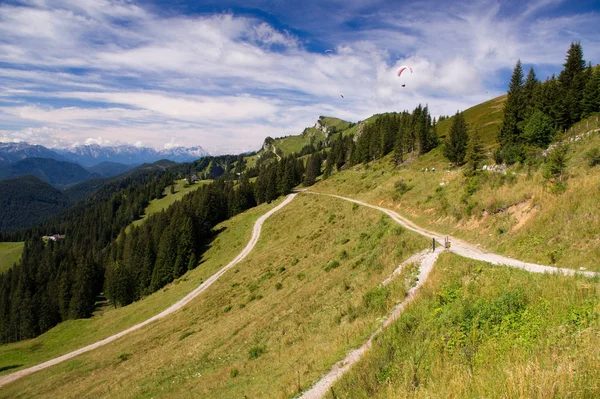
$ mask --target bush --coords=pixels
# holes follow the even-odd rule
[[[239,370],[236,368],[234,368],[230,370],[230,377],[233,378],[237,377],[239,374]]]
[[[266,348],[263,346],[253,346],[248,352],[248,356],[250,360],[253,360],[258,358],[263,354],[266,352]]]
[[[396,200],[398,199],[404,194],[412,189],[412,186],[409,186],[403,179],[399,179],[394,185],[395,190],[393,194],[393,199]]]
[[[555,148],[548,156],[546,162],[546,168],[543,176],[547,179],[557,179],[562,182],[563,173],[566,168],[567,158],[568,146],[564,145],[560,145]]]
[[[340,265],[339,261],[335,260],[331,262],[324,267],[324,270],[327,272],[340,266]]]
[[[600,148],[594,148],[589,150],[586,154],[586,158],[588,162],[588,166],[590,167],[594,167],[595,166],[600,165]]]

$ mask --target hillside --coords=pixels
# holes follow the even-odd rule
[[[266,222],[257,248],[233,272],[225,274],[203,297],[193,301],[187,310],[109,345],[78,358],[75,367],[51,369],[37,373],[4,388],[1,395],[19,397],[76,397],[84,393],[117,397],[129,395],[157,396],[168,386],[170,395],[180,396],[191,390],[202,397],[271,396],[291,396],[308,385],[342,353],[363,340],[398,296],[402,296],[407,284],[403,277],[383,291],[375,287],[392,272],[400,261],[427,245],[427,241],[399,228],[392,228],[389,221],[369,209],[357,209],[338,200],[303,197],[293,202]],[[28,359],[15,353],[1,357],[11,364],[22,364]],[[219,238],[211,243],[214,249],[231,247]],[[287,232],[293,225],[297,239],[290,241]],[[35,343],[12,344],[25,350]],[[76,381],[65,387],[64,378]],[[160,343],[146,337],[161,336]],[[306,211],[313,215],[308,221]],[[208,258],[205,265],[214,264]],[[175,284],[170,289],[179,290]]]
[[[588,153],[595,148],[600,148],[600,134],[596,132],[570,144],[567,166],[566,192],[553,193],[551,184],[544,176],[545,167],[542,159],[535,165],[515,165],[502,172],[486,171],[472,178],[465,177],[459,168],[448,169],[448,161],[443,157],[439,148],[426,155],[410,161],[399,167],[394,167],[391,156],[367,165],[357,165],[316,185],[312,189],[316,191],[345,195],[375,204],[384,204],[421,225],[477,243],[490,250],[534,262],[573,268],[585,267],[591,270],[600,270],[597,260],[599,255],[598,227],[600,223],[596,210],[597,196],[597,183],[600,179],[600,168],[587,165]],[[574,127],[571,136],[581,136],[600,127],[594,116]],[[423,172],[434,167],[436,172]]]
[[[119,163],[106,161],[87,168],[90,173],[103,177],[110,177],[122,174],[136,167],[136,165],[127,165]]]
[[[267,137],[258,155],[263,156],[271,152],[275,152],[282,157],[294,153],[300,153],[305,146],[313,145],[315,147],[324,142],[332,135],[346,131],[355,125],[354,123],[331,117],[320,116],[314,126],[306,128],[301,134],[272,139]]]
[[[60,213],[68,209],[71,204],[71,200],[60,191],[48,184],[33,176],[25,176],[14,179],[0,180],[0,231],[3,232],[36,225],[53,215]]]
[[[0,242],[0,273],[4,272],[18,262],[21,257],[23,250],[24,242]]]
[[[27,175],[35,176],[44,181],[58,188],[63,188],[89,179],[95,176],[79,165],[74,163],[61,161],[49,158],[36,158],[30,157],[0,168],[0,179],[9,179]]]
[[[477,129],[483,138],[484,144],[488,150],[497,146],[497,135],[503,119],[503,107],[507,97],[503,95],[472,107],[463,111],[464,116],[471,129]],[[441,138],[445,138],[448,134],[450,128],[454,120],[453,116],[437,123],[437,133]]]

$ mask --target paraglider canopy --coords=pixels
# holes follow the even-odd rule
[[[400,77],[403,72],[407,70],[409,70],[411,74],[413,72],[411,67],[407,66],[401,66],[397,71],[397,76]]]

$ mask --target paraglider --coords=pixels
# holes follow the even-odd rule
[[[397,76],[400,77],[404,71],[405,74],[408,69],[412,75],[412,68],[408,66],[401,66],[397,71]],[[404,83],[400,86],[405,87],[406,87],[406,84]]]
[[[341,98],[345,98],[343,97],[345,96],[341,95],[340,94]]]
[[[397,76],[400,77],[403,72],[407,70],[409,70],[412,75],[412,71],[413,72],[411,67],[407,66],[402,66],[398,69],[397,74]]]

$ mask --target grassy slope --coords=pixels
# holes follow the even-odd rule
[[[155,199],[151,201],[144,211],[144,215],[139,219],[135,221],[128,227],[126,231],[130,230],[130,226],[136,226],[142,224],[146,218],[153,214],[168,208],[175,202],[179,200],[188,193],[197,189],[203,185],[208,183],[211,181],[200,181],[199,183],[188,185],[186,188],[183,180],[179,180],[175,182],[175,193],[171,195],[170,186],[164,189],[163,197],[159,199]]]
[[[489,149],[495,147],[497,136],[503,117],[503,107],[507,95],[503,95],[472,107],[463,112],[465,119],[472,129],[478,129],[482,137],[485,146]],[[448,136],[449,130],[453,121],[453,117],[449,118],[437,124],[437,132],[440,137]]]
[[[372,350],[332,388],[336,398],[466,397],[471,398],[494,397],[574,397],[587,398],[600,396],[597,377],[600,370],[600,347],[596,344],[600,327],[600,283],[582,278],[566,278],[554,275],[538,275],[519,270],[493,266],[447,253],[441,255],[430,277],[415,301],[393,325],[378,339]]]
[[[591,148],[600,146],[600,134],[595,133],[571,145],[567,173],[567,191],[559,194],[552,193],[543,175],[543,166],[530,168],[515,166],[504,176],[497,173],[485,173],[480,177],[474,194],[463,201],[467,180],[459,169],[447,170],[448,164],[440,148],[403,166],[394,168],[389,157],[368,166],[359,165],[337,174],[311,188],[316,191],[342,194],[392,208],[423,226],[460,237],[489,249],[528,261],[574,268],[584,267],[593,270],[600,270],[600,216],[598,212],[600,167],[588,168],[584,154]],[[574,128],[572,134],[588,131],[596,126],[595,117],[591,117],[588,126],[583,122]],[[396,194],[394,184],[402,179],[412,190],[400,196]],[[421,169],[435,167],[436,172],[423,173]]]
[[[358,346],[379,323],[378,318],[387,312],[406,291],[405,281],[400,277],[386,292],[371,289],[388,276],[401,260],[428,244],[426,240],[392,226],[392,222],[375,211],[334,199],[302,195],[266,222],[257,247],[237,268],[227,273],[206,293],[175,315],[132,334],[108,346],[81,356],[74,360],[27,377],[0,391],[0,397],[78,397],[85,396],[136,397],[288,397],[311,384],[351,347]],[[372,294],[368,309],[362,298],[369,289]],[[324,270],[335,259],[340,266]]]
[[[18,262],[21,257],[23,250],[24,242],[0,242],[0,274],[12,267],[14,263]]]
[[[257,207],[216,226],[216,231],[224,229],[211,244],[198,267],[166,287],[131,305],[114,309],[110,307],[104,307],[91,318],[66,321],[38,337],[33,339],[0,346],[0,369],[10,366],[19,365],[17,369],[11,369],[0,373],[5,374],[21,368],[25,368],[94,342],[127,328],[160,312],[184,296],[202,282],[232,260],[245,246],[250,238],[253,224],[257,218],[276,204],[270,204]]]
[[[299,153],[303,147],[310,144],[312,139],[315,146],[320,142],[324,141],[326,137],[326,134],[320,130],[314,127],[308,127],[303,134],[289,136],[287,137],[274,139],[274,147],[284,155],[289,155],[295,152]],[[337,118],[329,117],[319,118],[323,124],[328,127],[336,127],[337,132],[349,132],[351,123]],[[253,167],[256,163],[257,155],[246,157],[247,167]],[[354,126],[352,131],[357,130]],[[262,149],[258,154],[263,153]]]

